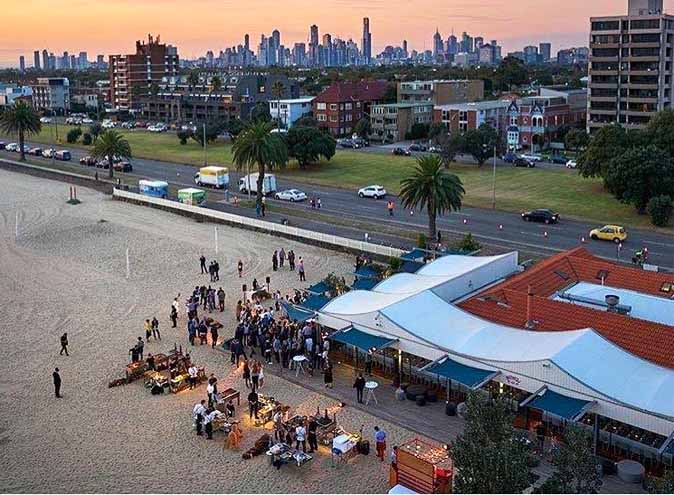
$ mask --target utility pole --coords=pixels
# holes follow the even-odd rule
[[[495,190],[496,182],[496,169],[497,151],[497,147],[495,143],[494,147],[493,164],[492,188],[492,209],[495,209],[496,203],[496,188]]]
[[[206,123],[203,123],[203,146],[204,154],[203,163],[204,167],[207,166],[207,159],[206,140]]]

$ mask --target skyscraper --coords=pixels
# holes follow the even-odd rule
[[[24,72],[25,70],[25,58],[22,54],[19,58],[19,68],[21,72]]]
[[[438,29],[436,27],[436,32],[433,37],[433,56],[436,60],[444,54],[444,46],[443,41]]]
[[[245,34],[244,39],[244,47],[247,52],[250,48],[250,39],[249,34]]]
[[[43,70],[50,70],[51,68],[50,64],[50,60],[48,52],[45,48],[42,51],[42,66]]]
[[[403,56],[405,59],[409,58],[408,49],[408,44],[407,40],[403,40],[402,47],[403,52]]]
[[[365,65],[369,65],[371,63],[372,53],[371,38],[371,34],[369,28],[369,18],[365,17],[363,20],[363,28],[362,47],[361,45],[363,62]]]
[[[311,64],[315,66],[319,64],[319,33],[317,25],[311,25],[310,28],[309,54]]]
[[[79,51],[78,63],[79,69],[82,70],[87,69],[89,65],[88,60],[88,56],[87,52],[83,51],[81,51],[80,53]]]
[[[551,43],[547,42],[542,42],[544,43],[539,43],[539,53],[541,61],[545,63],[549,61],[551,57]]]
[[[34,53],[34,60],[33,64],[35,69],[38,70],[40,70],[40,54],[39,50],[35,50]]]

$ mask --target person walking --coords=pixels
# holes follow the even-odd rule
[[[219,263],[216,261],[214,261],[214,272],[215,278],[214,276],[214,281],[219,281]]]
[[[278,267],[278,252],[276,251],[275,250],[272,256],[272,265],[273,271],[277,271]]]
[[[266,211],[266,197],[263,195],[261,199],[261,213],[262,217],[265,217]]]
[[[320,210],[322,205],[321,198],[319,197],[317,197],[316,202],[316,208]]]
[[[239,259],[237,267],[238,273],[239,278],[242,278],[243,267],[243,263],[241,259],[240,261]]]
[[[53,374],[53,381],[55,393],[55,397],[58,398],[62,398],[61,393],[60,395],[61,385],[62,383],[59,371],[59,368],[55,368]]]
[[[332,365],[328,363],[325,368],[324,373],[324,383],[326,388],[328,388],[332,389],[333,387],[333,376]]]
[[[257,391],[259,384],[260,367],[258,363],[254,361],[251,367],[251,386],[253,391]]]
[[[302,257],[300,257],[299,260],[298,268],[299,280],[302,282],[306,281],[305,270],[304,263]]]
[[[144,323],[145,338],[149,343],[149,340],[152,335],[152,330],[151,321],[147,318]]]
[[[66,356],[69,356],[68,348],[67,348],[69,344],[68,340],[67,333],[64,333],[60,338],[61,347],[60,354],[61,355],[65,352]]]
[[[219,335],[217,326],[213,323],[210,328],[211,338],[211,347],[214,348],[216,347],[218,341]]]
[[[389,215],[390,216],[394,216],[394,208],[395,206],[393,201],[391,200],[390,199],[387,203],[387,208]]]
[[[154,316],[151,322],[152,331],[152,335],[155,340],[161,340],[161,337],[159,327],[159,323],[156,317],[157,316]]]
[[[282,268],[284,267],[285,257],[286,259],[286,254],[283,248],[281,248],[279,252],[279,267]]]
[[[251,386],[250,380],[251,376],[251,372],[250,367],[247,360],[244,360],[244,362],[242,374],[246,388],[250,388]]]
[[[353,388],[355,388],[357,393],[357,399],[358,403],[363,403],[363,393],[365,386],[365,380],[362,374],[363,373],[359,373],[354,383]]]
[[[206,265],[206,259],[204,255],[202,254],[199,259],[200,261],[200,266],[202,275],[203,274],[208,272]]]
[[[172,328],[176,328],[177,326],[177,320],[178,316],[176,308],[172,304],[170,311],[170,318],[172,322]]]
[[[226,293],[225,292],[221,286],[218,290],[217,294],[220,312],[224,312],[225,306]]]
[[[376,448],[377,456],[380,460],[380,463],[384,461],[386,446],[386,432],[382,429],[375,425],[374,430],[374,436]]]
[[[206,411],[206,400],[202,400],[194,406],[193,411],[193,419],[195,423],[196,429],[196,433],[198,436],[202,436],[202,426],[204,418]]]

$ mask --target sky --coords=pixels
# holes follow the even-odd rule
[[[127,53],[133,52],[135,40],[147,38],[147,34],[160,34],[163,41],[177,46],[182,59],[202,56],[209,48],[217,54],[219,50],[242,43],[243,35],[248,32],[255,48],[262,33],[269,34],[275,28],[280,30],[282,43],[291,47],[294,42],[307,40],[309,25],[318,24],[320,37],[326,32],[344,39],[352,38],[360,44],[363,17],[369,16],[375,54],[388,45],[399,45],[407,38],[410,49],[432,49],[432,37],[437,27],[445,40],[453,32],[458,35],[465,31],[474,36],[482,36],[487,40],[496,39],[503,47],[503,53],[520,49],[525,45],[548,41],[553,44],[553,55],[560,48],[587,45],[589,16],[619,15],[627,11],[627,0],[305,0],[148,0],[58,0],[56,9],[53,0],[2,0],[2,28],[0,32],[0,66],[17,66],[19,55],[25,55],[27,66],[32,66],[33,50],[46,48],[53,53],[88,51],[90,61],[100,54]],[[665,12],[674,13],[674,0],[665,0]]]

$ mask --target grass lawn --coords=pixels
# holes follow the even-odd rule
[[[496,194],[497,209],[514,211],[544,207],[558,211],[563,217],[573,217],[603,223],[617,223],[631,226],[652,228],[647,216],[636,215],[634,208],[620,203],[602,189],[601,181],[596,179],[583,179],[575,171],[566,169],[550,170],[501,167],[497,169]],[[333,160],[312,166],[307,170],[301,170],[293,163],[279,174],[303,183],[354,189],[376,183],[382,185],[391,192],[398,192],[400,179],[406,175],[415,162],[414,158],[393,156],[384,154],[338,150]],[[197,166],[203,163],[203,149],[192,139],[185,145],[181,145],[174,133],[153,133],[137,130],[119,130],[127,137],[135,157],[189,164]],[[454,164],[450,170],[460,177],[466,190],[465,202],[466,206],[491,207],[492,195],[492,170],[488,163],[481,168],[474,165]],[[217,143],[208,146],[208,163],[232,167],[231,145],[226,143]],[[49,144],[54,142],[53,125],[44,125],[41,134],[29,139],[33,141]],[[71,126],[60,125],[58,130],[61,143],[65,146],[74,146],[65,143],[65,136]]]

